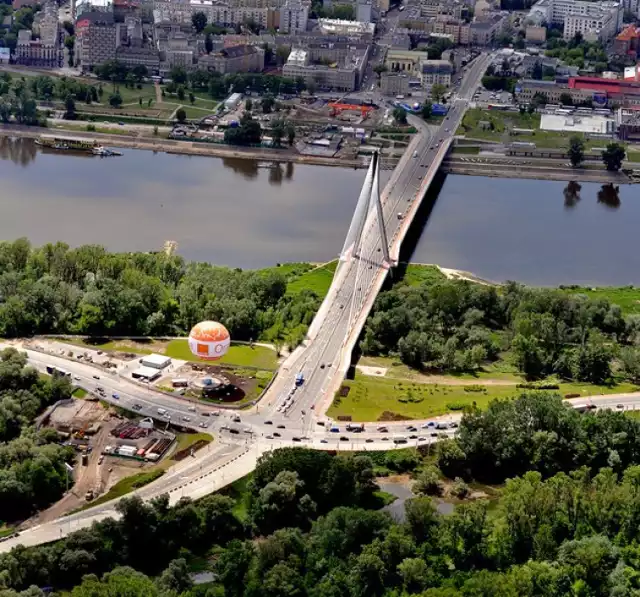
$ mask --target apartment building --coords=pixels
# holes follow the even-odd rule
[[[475,21],[469,24],[469,44],[484,46],[492,45],[504,30],[508,22],[507,17],[502,14],[493,14],[485,20]]]
[[[410,51],[393,50],[389,50],[385,58],[385,65],[390,72],[397,72],[406,73],[410,75],[417,76],[420,70],[419,67],[420,63],[428,60],[428,53],[414,50]]]
[[[305,1],[297,0],[286,0],[277,10],[278,23],[277,28],[280,32],[286,34],[304,32],[307,28],[310,3]]]
[[[75,53],[77,64],[86,70],[92,70],[95,66],[116,58],[116,29],[113,14],[108,12],[97,11],[85,12],[77,19],[75,28],[76,36]]]
[[[460,0],[421,0],[419,7],[421,16],[430,18],[442,15],[453,17],[457,19],[461,18],[463,10],[465,6]]]
[[[147,67],[149,73],[154,74],[159,71],[160,63],[160,57],[158,50],[147,47],[145,48],[141,47],[119,46],[116,50],[116,59],[130,68],[139,65],[143,65]]]

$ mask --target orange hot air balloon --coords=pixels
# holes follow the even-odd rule
[[[230,345],[230,334],[224,325],[218,322],[208,321],[204,321],[195,325],[190,332],[188,339],[189,347],[193,355],[205,360],[217,360],[223,357]]]

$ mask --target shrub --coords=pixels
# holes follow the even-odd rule
[[[468,405],[467,403],[463,402],[451,402],[446,404],[446,408],[449,410],[453,411],[457,411],[464,410]]]
[[[469,486],[465,483],[463,479],[456,477],[452,486],[450,489],[450,495],[454,497],[459,499],[463,499],[469,496],[470,492]]]

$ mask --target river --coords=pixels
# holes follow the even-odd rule
[[[93,242],[117,251],[160,250],[167,239],[178,242],[178,252],[189,260],[204,260],[235,267],[256,268],[291,261],[326,261],[335,258],[341,248],[365,174],[363,170],[300,165],[264,166],[251,161],[173,155],[125,149],[123,157],[105,158],[40,151],[29,139],[0,139],[0,239],[27,236],[35,245],[62,240],[73,246]],[[560,182],[449,176],[445,181],[412,256],[414,262],[433,263],[469,271],[481,277],[498,281],[513,279],[536,285],[579,284],[600,285],[640,284],[639,260],[635,244],[636,224],[640,216],[637,187],[622,187],[617,194],[596,184],[583,184],[579,191]]]

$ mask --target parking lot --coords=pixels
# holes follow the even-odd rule
[[[504,91],[492,92],[481,87],[474,93],[473,100],[478,107],[485,107],[491,104],[509,105],[513,104],[513,96],[511,93]]]

